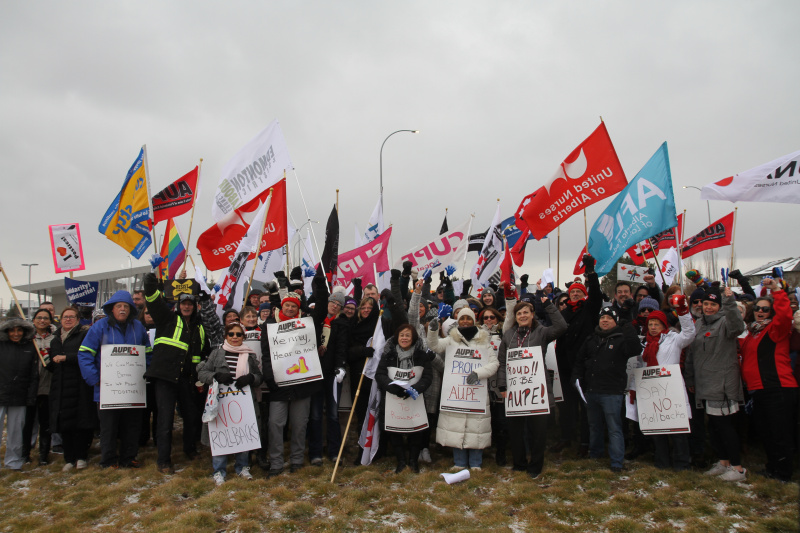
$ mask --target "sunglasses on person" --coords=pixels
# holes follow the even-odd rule
[[[245,335],[241,332],[229,332],[228,331],[227,336],[230,337],[237,338],[242,337]]]
[[[773,309],[769,306],[753,306],[754,312],[761,312],[768,313]]]
[[[484,315],[483,318],[484,322],[486,320],[497,320],[497,317],[493,315]]]

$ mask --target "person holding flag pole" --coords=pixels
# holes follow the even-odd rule
[[[25,321],[25,315],[18,300],[15,292],[10,282],[6,272],[1,263],[0,264],[0,269],[14,300],[16,307],[21,318]],[[43,357],[35,341],[33,344],[42,365],[46,365]]]

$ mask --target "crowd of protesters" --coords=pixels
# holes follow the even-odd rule
[[[370,378],[360,376],[369,359],[381,355],[375,378],[383,404],[389,399],[424,402],[429,428],[406,433],[386,432],[378,453],[396,457],[396,471],[420,472],[420,464],[451,456],[454,469],[482,469],[484,451],[493,447],[495,464],[505,466],[510,449],[513,469],[537,477],[543,472],[546,457],[573,451],[579,458],[608,459],[611,470],[621,472],[630,461],[652,460],[657,469],[693,470],[731,482],[748,479],[746,449],[762,447],[767,461],[757,475],[791,481],[798,448],[798,394],[800,327],[797,292],[775,273],[753,288],[738,270],[729,274],[739,288],[705,278],[695,269],[686,273],[686,285],[659,286],[651,274],[640,285],[618,280],[612,294],[603,294],[591,255],[583,256],[586,273],[563,289],[542,283],[501,284],[474,291],[467,280],[458,296],[448,273],[441,273],[436,288],[430,272],[419,277],[409,262],[388,274],[390,287],[381,291],[356,279],[350,296],[341,287],[331,291],[321,270],[313,277],[311,294],[305,294],[302,269],[296,267],[288,277],[281,272],[261,291],[250,292],[241,311],[227,310],[219,318],[214,301],[203,291],[167,302],[162,284],[152,273],[145,277],[142,291],[115,293],[88,324],[81,310],[69,306],[56,315],[51,304],[44,304],[27,320],[13,318],[0,323],[0,419],[6,423],[5,467],[20,471],[37,449],[39,465],[48,465],[55,452],[63,453],[63,471],[88,468],[92,440],[99,438],[101,468],[140,468],[139,449],[152,439],[157,449],[157,469],[165,475],[174,474],[173,460],[196,461],[209,435],[201,420],[206,391],[212,383],[252,388],[261,441],[261,449],[234,454],[234,473],[251,480],[253,462],[270,478],[336,460],[344,437],[339,412],[343,381],[348,377],[355,414],[352,427],[360,429],[369,413]],[[638,367],[680,365],[691,416],[691,433],[644,436],[635,420],[626,419],[626,403],[636,401],[628,369],[633,359]],[[553,368],[548,369],[546,381],[552,414],[505,417],[507,350],[534,347],[544,350],[553,342],[564,400],[553,402]],[[287,385],[276,384],[266,332],[269,325],[307,316],[313,318],[323,380]],[[147,346],[147,409],[98,409],[102,345],[129,344]],[[478,348],[488,357],[465,378],[470,385],[484,380],[490,389],[485,414],[438,412],[447,346]],[[227,475],[227,456],[214,456],[210,467],[215,484],[223,484]],[[182,420],[182,458],[171,448],[176,409]],[[352,436],[341,460],[361,464],[363,452]],[[375,354],[369,340],[380,327],[387,341],[381,354]],[[412,383],[400,383],[398,375],[420,373]]]

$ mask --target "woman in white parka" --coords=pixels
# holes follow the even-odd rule
[[[469,467],[478,471],[482,463],[482,450],[489,447],[491,443],[491,420],[490,407],[487,394],[486,414],[476,414],[441,412],[439,416],[436,433],[436,442],[453,449],[455,468],[462,469]],[[457,327],[451,328],[446,338],[440,339],[438,335],[438,320],[434,319],[429,325],[427,337],[429,349],[438,355],[432,363],[440,372],[444,372],[444,356],[448,346],[462,346],[479,350],[487,358],[483,364],[468,375],[466,379],[468,384],[474,384],[481,380],[486,380],[495,374],[500,366],[495,353],[489,346],[490,335],[487,330],[476,325],[474,312],[466,306],[460,310],[457,316]]]

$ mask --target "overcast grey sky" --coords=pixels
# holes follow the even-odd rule
[[[396,134],[384,147],[385,220],[394,224],[393,257],[436,236],[446,207],[453,227],[475,213],[475,231],[487,228],[499,197],[504,216],[510,216],[522,198],[549,179],[565,156],[604,119],[627,176],[630,180],[664,140],[668,141],[677,209],[688,209],[686,234],[694,234],[707,224],[706,204],[687,185],[701,186],[799,149],[797,100],[800,2],[739,2],[711,2],[239,2],[2,2],[0,13],[0,166],[3,170],[2,220],[4,228],[0,258],[14,285],[27,283],[27,270],[19,264],[34,262],[33,282],[54,279],[47,225],[80,222],[88,273],[127,267],[128,254],[96,232],[100,219],[117,192],[141,145],[147,143],[153,193],[204,160],[202,192],[195,217],[192,241],[211,224],[211,200],[224,163],[274,118],[280,121],[315,227],[321,248],[325,221],[340,188],[341,252],[353,247],[353,222],[363,228],[378,198],[379,150],[385,136],[397,129],[421,129],[420,135]],[[792,204],[740,204],[736,240],[737,262],[743,269],[800,253],[795,230],[800,222],[800,209]],[[561,279],[568,278],[585,236],[581,215],[562,225]],[[547,242],[530,243],[524,268],[535,279],[547,265]],[[292,175],[288,205],[298,223],[306,219]],[[713,220],[733,210],[732,203],[711,203]],[[590,226],[608,203],[608,199],[587,209]],[[189,216],[177,219],[185,237]],[[6,307],[10,293],[4,287],[0,294]],[[468,269],[477,258],[468,254]]]

